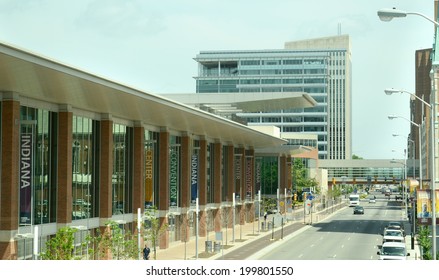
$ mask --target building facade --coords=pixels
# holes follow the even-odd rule
[[[200,94],[205,93],[294,92],[304,92],[309,94],[318,104],[311,108],[295,108],[264,112],[237,113],[251,125],[274,125],[280,127],[282,132],[293,132],[313,134],[318,135],[319,159],[350,159],[352,150],[351,107],[351,57],[350,40],[347,35],[292,42],[287,42],[284,49],[272,50],[237,51],[201,51],[195,58],[199,66],[196,78],[196,92]]]
[[[81,230],[75,241],[78,251],[86,235],[95,235],[108,230],[107,222],[114,221],[124,230],[137,235],[137,211],[152,206],[156,207],[160,225],[169,225],[168,229],[159,239],[159,248],[168,248],[171,242],[181,242],[194,237],[196,231],[201,238],[213,231],[232,226],[231,212],[236,214],[236,225],[254,220],[255,198],[258,191],[277,187],[283,193],[291,184],[291,155],[289,150],[274,150],[269,156],[256,154],[256,150],[282,147],[287,141],[189,106],[106,79],[6,44],[0,44],[0,128],[1,134],[0,157],[0,259],[27,259],[38,258],[48,240],[61,228],[70,226]],[[261,171],[267,165],[276,170],[269,180],[263,180]],[[273,185],[264,186],[266,181]],[[199,207],[194,207],[197,200]]]

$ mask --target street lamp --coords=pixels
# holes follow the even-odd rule
[[[421,126],[418,124],[406,118],[398,116],[391,115],[387,117],[391,120],[397,118],[401,118],[406,120],[410,122],[410,123],[418,128],[418,134],[419,142],[418,146],[419,158],[419,167],[420,189],[422,189],[422,175],[423,177],[422,170],[422,159],[421,154],[422,150],[421,143]]]
[[[393,8],[391,9],[382,9],[377,12],[378,17],[379,15],[380,20],[387,22],[391,21],[394,18],[400,18],[405,17],[408,15],[417,15],[422,17],[433,23],[438,27],[439,23],[428,17],[420,13],[414,12],[408,12],[396,9],[397,8]]]
[[[408,212],[407,213],[408,208],[407,203],[407,164],[406,150],[405,149],[403,154],[402,154],[404,158],[404,162],[399,162],[394,159],[390,162],[395,163],[399,163],[403,165],[404,167],[404,174],[403,179],[404,177],[403,191],[402,198],[404,202],[405,210],[406,215]],[[396,152],[396,150],[392,150],[392,152]]]
[[[415,141],[411,139],[408,137],[402,135],[396,134],[392,134],[393,137],[399,137],[397,136],[403,137],[407,139],[407,141],[410,141],[415,149]],[[415,169],[415,154],[413,153],[412,165],[413,169],[413,178],[417,177],[416,176]],[[420,159],[420,163],[421,165],[421,161]]]
[[[432,71],[432,81],[433,79],[431,98],[430,97],[431,121],[431,162],[430,166],[431,170],[431,181],[432,203],[433,212],[432,215],[432,240],[433,260],[436,260],[436,196],[436,192],[435,183],[436,179],[435,160],[436,162],[435,153],[435,121],[436,117],[435,98],[436,93],[435,91],[436,87],[434,85],[436,71],[438,66],[433,62]],[[414,12],[407,12],[399,10],[395,8],[391,9],[383,9],[376,12],[382,21],[389,21],[396,17],[405,17],[408,15],[415,15],[420,16],[427,20],[431,22],[437,27],[439,27],[439,23],[436,21],[422,14]],[[434,46],[434,51],[436,48]]]
[[[436,178],[435,159],[435,106],[434,98],[431,99],[431,104],[427,103],[427,102],[420,98],[415,94],[404,90],[391,88],[385,90],[385,92],[388,96],[394,93],[406,93],[410,95],[412,100],[416,99],[420,101],[430,109],[430,140],[431,144],[430,153],[430,173],[431,186],[430,186],[432,194],[431,196],[433,213],[432,214],[432,241],[433,259],[436,260],[436,210],[435,182]],[[423,185],[422,182],[422,166],[420,165],[420,188],[421,190]],[[419,152],[420,164],[422,163],[421,156],[421,151]],[[421,149],[420,139],[419,141],[419,147],[420,151]],[[420,130],[420,126],[418,126],[419,132]]]

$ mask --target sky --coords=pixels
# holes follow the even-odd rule
[[[392,87],[415,92],[415,50],[432,48],[434,37],[434,25],[422,17],[413,15],[387,22],[380,21],[377,15],[378,9],[395,7],[403,11],[420,13],[434,19],[434,0],[372,0],[364,1],[342,0],[279,0],[271,1],[249,0],[123,0],[0,0],[0,42],[7,43],[82,70],[153,94],[170,93],[195,93],[195,80],[198,70],[194,57],[201,51],[214,50],[241,50],[282,49],[287,41],[303,40],[336,35],[340,32],[350,35],[352,50],[352,153],[366,159],[385,159],[402,158],[406,146],[410,123],[403,118],[409,119],[409,94],[385,95],[384,89]],[[404,117],[391,120],[387,119],[389,115]],[[392,134],[403,135],[396,138]]]

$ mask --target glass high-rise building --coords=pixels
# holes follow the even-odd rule
[[[202,51],[194,58],[198,63],[198,76],[196,76],[196,92],[200,94],[205,93],[276,92],[306,92],[316,100],[318,104],[314,108],[289,109],[272,112],[251,112],[239,113],[238,116],[244,118],[250,125],[272,125],[280,127],[281,132],[297,132],[318,135],[319,159],[350,159],[352,150],[351,107],[351,53],[349,36],[345,35],[336,36],[299,41],[287,42],[284,49],[271,50],[225,51]]]

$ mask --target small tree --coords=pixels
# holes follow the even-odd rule
[[[422,248],[422,258],[425,260],[431,260],[432,258],[431,250],[432,246],[432,242],[430,238],[429,239],[430,232],[429,228],[426,226],[421,226],[419,229],[419,235],[418,239],[420,244]]]
[[[77,229],[68,227],[64,227],[59,229],[54,237],[50,239],[46,242],[46,251],[40,254],[43,260],[70,260],[74,259],[74,235]]]
[[[93,237],[88,235],[87,240],[92,246],[89,247],[89,253],[98,257],[99,258],[104,258],[107,254],[108,250],[110,250],[112,254],[112,258],[118,260],[137,259],[138,257],[139,250],[136,239],[129,231],[125,232],[123,228],[121,228],[119,224],[114,221],[106,221],[106,225],[108,230],[102,233],[97,229],[97,235]]]
[[[146,208],[144,212],[144,221],[145,221],[143,233],[144,239],[150,241],[153,248],[153,252],[154,252],[153,258],[156,259],[156,255],[157,249],[156,251],[157,244],[159,239],[162,235],[168,228],[168,224],[166,224],[160,225],[160,220],[158,217],[157,213],[158,213],[157,209],[154,205],[153,207]]]

